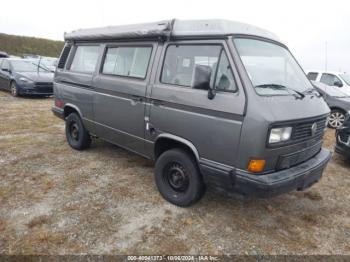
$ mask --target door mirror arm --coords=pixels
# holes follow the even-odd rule
[[[216,94],[216,88],[214,87],[210,87],[208,90],[208,99],[212,100],[213,99],[215,98]]]

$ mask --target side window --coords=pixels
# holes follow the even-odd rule
[[[323,73],[321,78],[320,81],[325,84],[332,86],[334,86],[335,81],[336,82],[340,82],[341,83],[340,79],[339,78],[332,74]]]
[[[1,69],[5,69],[9,70],[10,68],[9,62],[5,60],[4,60],[2,64]]]
[[[112,47],[107,49],[102,71],[103,74],[108,74],[122,76],[126,76],[140,78],[145,78],[147,73],[148,66],[152,50],[152,47]]]
[[[201,89],[208,89],[209,87],[208,83],[212,77],[214,77],[216,68],[222,47],[219,45],[170,45],[167,49],[162,70],[161,79],[161,83],[170,84]]]
[[[71,47],[70,45],[66,45],[63,50],[58,62],[57,66],[59,69],[63,69],[65,65],[68,58],[69,52],[70,54]]]
[[[74,71],[86,73],[93,73],[96,67],[99,54],[100,47],[98,46],[77,46],[77,48],[72,62],[70,68],[71,71]]]
[[[309,72],[307,75],[308,79],[312,81],[315,81],[317,79],[318,73],[314,72]]]
[[[224,51],[222,52],[221,53],[220,60],[218,65],[216,77],[215,82],[215,88],[219,91],[236,91],[236,85],[227,56]]]

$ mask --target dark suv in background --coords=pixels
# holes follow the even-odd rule
[[[49,96],[53,94],[53,78],[54,74],[47,68],[45,66],[39,65],[35,62],[30,60],[22,59],[4,58],[0,60],[0,88],[10,91],[13,96],[26,95],[32,95]]]

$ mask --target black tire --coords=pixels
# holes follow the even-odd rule
[[[90,135],[83,125],[82,121],[78,114],[76,113],[71,113],[66,119],[66,124],[65,128],[66,136],[68,142],[71,147],[77,150],[83,150],[89,147],[91,143],[91,139]]]
[[[10,87],[10,91],[12,96],[14,97],[18,97],[19,95],[18,89],[17,85],[15,81],[13,81],[12,83],[11,81]]]
[[[328,119],[328,127],[331,128],[335,129],[340,128],[343,124],[345,120],[345,114],[342,110],[336,109],[332,109],[330,115]]]
[[[155,179],[158,190],[164,199],[175,205],[182,207],[186,207],[198,202],[203,195],[205,190],[205,188],[202,177],[199,171],[195,160],[193,156],[184,150],[180,149],[171,149],[160,155],[156,162],[155,169]]]

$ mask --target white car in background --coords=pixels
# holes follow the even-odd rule
[[[347,74],[343,72],[326,71],[314,70],[308,70],[307,72],[307,76],[309,80],[323,83],[324,84],[335,87],[336,88],[340,88],[340,90],[348,95],[350,95],[350,75]]]

